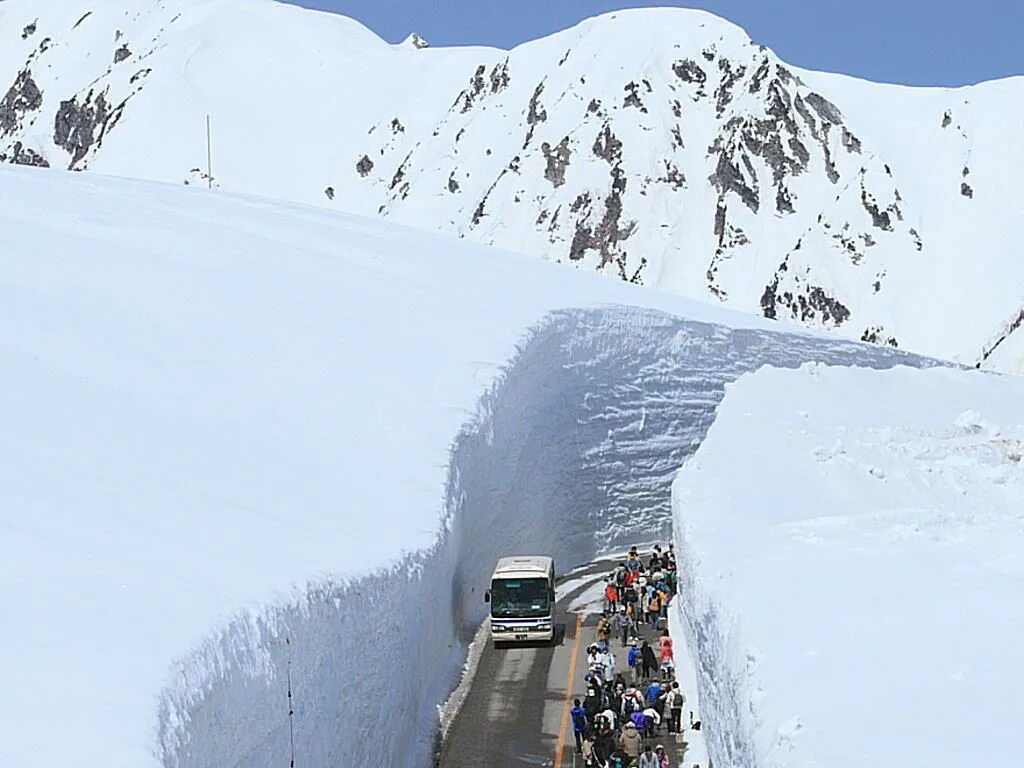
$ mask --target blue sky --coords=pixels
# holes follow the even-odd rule
[[[690,2],[610,0],[291,0],[303,6],[338,12],[354,17],[393,43],[415,30],[435,45],[491,45],[505,48],[568,27],[586,17],[621,8],[657,5],[702,8],[743,26],[755,41],[771,47],[785,60],[797,66],[844,73],[874,80],[922,85],[960,85],[1024,72],[1024,0],[809,0],[694,0]]]

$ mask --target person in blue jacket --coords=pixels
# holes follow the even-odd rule
[[[574,706],[570,711],[575,739],[577,753],[582,753],[582,741],[588,727],[587,716],[586,709],[581,705],[581,701],[578,698],[574,700]]]
[[[632,673],[632,682],[639,685],[641,677],[642,653],[635,638],[631,642],[631,646],[627,654],[627,663]]]

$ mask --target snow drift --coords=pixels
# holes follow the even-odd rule
[[[958,89],[918,89],[876,84],[790,67],[733,25],[706,13],[667,8],[617,12],[510,50],[389,45],[351,19],[262,0],[120,0],[116,2],[6,0],[0,13],[0,161],[84,170],[253,193],[380,217],[570,264],[606,275],[771,317],[836,330],[842,335],[1003,370],[1023,371],[1024,262],[1015,257],[1024,235],[1020,187],[1024,158],[1017,133],[1024,120],[1021,77]],[[206,116],[213,122],[213,168],[207,168]]]
[[[747,768],[863,765],[866,756],[883,765],[958,765],[982,755],[992,765],[1011,765],[1018,761],[1019,682],[1024,672],[1016,641],[1024,624],[1024,464],[1024,388],[1019,380],[956,370],[892,369],[884,372],[808,365],[795,372],[766,368],[731,385],[705,441],[680,473],[673,487],[677,541],[682,544],[682,617],[699,662],[702,711],[716,725],[707,732],[716,764]]]
[[[794,367],[809,359],[871,366],[913,360],[899,353],[807,334],[779,334],[748,318],[457,241],[309,208],[93,176],[5,169],[0,268],[0,367],[5,385],[0,443],[0,599],[9,631],[0,635],[0,673],[16,695],[0,700],[0,717],[19,738],[0,741],[3,766],[260,766],[289,760],[291,726],[300,765],[426,765],[432,750],[437,707],[454,684],[473,628],[484,613],[480,591],[496,556],[515,550],[551,550],[565,569],[608,548],[671,531],[669,489],[675,470],[700,443],[727,382],[765,363]],[[296,714],[288,719],[289,680]],[[399,717],[402,729],[376,727]]]

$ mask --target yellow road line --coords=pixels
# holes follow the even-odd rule
[[[581,610],[577,615],[577,619],[574,644],[569,664],[566,694],[554,759],[553,768],[561,768],[564,745],[564,738],[569,718],[573,692],[573,683],[575,679],[576,662],[581,638],[584,614]]]

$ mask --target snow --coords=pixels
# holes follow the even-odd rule
[[[429,759],[441,705],[457,683],[469,643],[485,613],[480,592],[497,557],[512,551],[550,551],[565,571],[632,542],[670,535],[669,487],[674,473],[702,439],[727,382],[768,362],[791,367],[810,359],[875,366],[926,361],[813,333],[780,334],[764,321],[467,243],[316,208],[135,181],[30,169],[1,169],[3,254],[0,258],[0,371],[5,384],[0,413],[0,598],[8,631],[0,635],[0,674],[13,695],[0,699],[0,719],[17,738],[0,739],[0,764],[7,766],[261,766],[288,760],[287,675],[292,681],[296,751],[302,764],[425,765]]]
[[[666,8],[614,12],[509,51],[478,47],[419,48],[415,37],[392,46],[352,19],[265,0],[128,0],[96,4],[75,0],[5,0],[0,18],[0,95],[29,72],[40,93],[39,106],[9,113],[0,124],[0,155],[16,161],[16,145],[54,166],[203,187],[207,182],[206,116],[212,119],[213,185],[221,190],[262,195],[390,220],[573,265],[581,269],[753,313],[774,312],[778,318],[970,364],[1021,372],[1020,327],[999,343],[1024,307],[1024,267],[1014,248],[1024,237],[1020,184],[1024,155],[1016,132],[1024,120],[1023,77],[958,89],[901,88],[790,67],[736,26],[704,12]],[[81,118],[71,140],[58,141],[56,126],[68,119]],[[810,104],[834,104],[839,116],[826,119]],[[106,121],[95,114],[101,94],[108,106]],[[687,61],[701,76],[679,74]],[[889,218],[874,220],[869,205]]]
[[[1024,626],[1024,410],[1024,387],[1018,379],[950,369],[840,369],[809,363],[798,370],[762,369],[731,384],[705,441],[678,475],[673,488],[677,542],[682,543],[686,629],[700,660],[700,689],[705,718],[717,724],[708,734],[716,763],[737,766],[856,766],[870,755],[887,765],[957,765],[982,754],[994,765],[1017,763],[1018,682],[1024,671],[1016,640]]]

